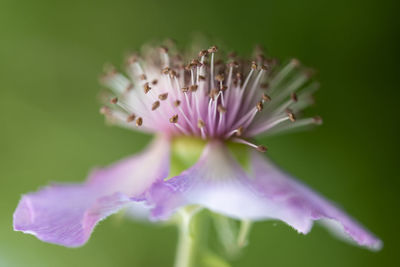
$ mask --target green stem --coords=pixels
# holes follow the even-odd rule
[[[178,244],[176,257],[175,262],[175,267],[191,267],[195,266],[195,262],[197,257],[198,251],[200,250],[199,245],[199,240],[198,240],[201,235],[199,232],[201,227],[200,226],[198,220],[195,220],[195,216],[199,209],[195,207],[191,207],[180,210],[179,233]]]

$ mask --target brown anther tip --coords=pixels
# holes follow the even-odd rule
[[[138,60],[138,55],[135,54],[130,56],[127,58],[127,63],[129,64],[133,64],[137,62]]]
[[[174,115],[168,120],[172,123],[177,123],[178,119],[178,115],[176,114],[177,115]]]
[[[113,104],[116,104],[118,102],[118,98],[116,97],[113,98],[109,101]]]
[[[290,120],[290,121],[295,122],[296,120],[296,118],[293,112],[291,111],[293,110],[287,109],[286,112]]]
[[[141,126],[143,123],[143,119],[140,117],[139,116],[136,120],[136,126]]]
[[[217,76],[216,74],[215,81],[216,79],[219,83],[220,82],[224,81],[224,75],[222,74],[218,74]]]
[[[271,97],[268,95],[264,93],[262,96],[263,101],[267,102],[271,101]]]
[[[177,101],[173,101],[175,102],[173,103],[175,107],[178,107],[181,103],[181,101],[179,100],[175,100]]]
[[[257,151],[258,151],[263,153],[267,151],[267,147],[263,146],[264,145],[259,145],[258,147],[257,145],[257,149],[256,147]]]
[[[256,106],[256,107],[259,112],[263,110],[263,102],[261,101],[259,101]]]
[[[213,53],[217,52],[218,49],[217,46],[212,46],[208,49],[208,53]]]
[[[189,87],[189,90],[192,92],[196,92],[198,88],[198,85],[194,85],[196,84],[192,85]]]
[[[208,51],[206,50],[201,50],[199,53],[199,57],[202,57],[207,55],[208,53]]]
[[[226,85],[222,85],[220,88],[221,91],[224,91],[228,89],[228,87]]]
[[[313,116],[314,123],[318,124],[316,125],[321,125],[323,122],[322,118],[319,116],[315,116],[314,118]]]
[[[102,106],[100,109],[100,114],[107,115],[110,113],[110,108],[106,106]]]
[[[168,53],[168,48],[164,46],[161,46],[160,49],[161,53]]]
[[[269,69],[270,68],[266,65],[261,65],[261,69],[265,71],[268,71]]]
[[[251,64],[251,68],[255,70],[256,68],[257,70],[257,64],[253,61]]]
[[[157,78],[156,80],[155,78],[151,83],[153,84],[151,85],[156,85],[158,82]]]
[[[151,89],[151,87],[150,87],[148,82],[146,82],[143,86],[145,94],[147,94]]]
[[[225,113],[226,112],[226,108],[223,106],[221,105],[223,104],[218,104],[217,108],[219,113]]]
[[[158,100],[156,101],[152,104],[152,111],[156,110],[160,105],[160,103]]]
[[[219,92],[220,91],[216,88],[212,89],[211,89],[209,93],[209,97],[213,99],[214,101],[214,99],[217,95]]]
[[[128,116],[126,120],[128,123],[134,121],[136,117],[136,115],[132,114]]]
[[[291,60],[291,64],[292,64],[297,67],[298,66],[300,65],[300,61],[299,60],[294,58],[294,59]]]
[[[162,93],[164,94],[161,94],[157,97],[161,100],[166,100],[168,97],[168,93]]]
[[[189,88],[188,87],[185,87],[181,88],[181,91],[185,93],[186,92],[188,92]]]
[[[139,76],[140,80],[147,80],[147,76],[144,74],[142,74]]]
[[[299,101],[298,100],[297,94],[294,92],[292,92],[290,96],[292,101],[295,102]]]
[[[206,77],[202,75],[199,75],[199,80],[203,81],[206,80]]]
[[[161,74],[168,74],[170,70],[170,68],[168,67],[164,67],[166,68],[163,68],[161,72],[163,73]]]
[[[200,119],[199,118],[197,125],[199,129],[200,127],[200,129],[204,127],[205,125],[204,121]]]
[[[243,127],[241,126],[236,130],[236,134],[235,132],[236,136],[241,136],[243,133]]]

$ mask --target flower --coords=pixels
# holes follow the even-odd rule
[[[142,56],[134,55],[129,57],[126,64],[127,76],[110,67],[101,80],[113,93],[105,95],[107,104],[100,109],[109,122],[131,129],[157,135],[151,145],[141,154],[127,158],[109,167],[94,170],[84,184],[56,184],[23,196],[14,214],[14,230],[35,235],[40,240],[69,247],[81,246],[87,241],[98,222],[123,208],[139,208],[153,220],[166,220],[182,208],[192,205],[196,205],[232,218],[252,221],[274,219],[283,221],[301,233],[307,234],[317,220],[341,235],[349,238],[359,245],[376,250],[381,248],[382,242],[336,206],[279,169],[261,153],[267,150],[265,146],[253,144],[252,137],[295,130],[322,123],[319,117],[296,119],[303,109],[313,103],[312,95],[319,85],[310,79],[311,73],[296,60],[292,60],[281,68],[276,59],[267,58],[257,49],[254,61],[241,60],[234,55],[219,56],[216,45],[201,51],[195,59],[189,61],[172,46],[158,49],[147,49]]]

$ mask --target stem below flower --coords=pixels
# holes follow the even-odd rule
[[[196,253],[199,249],[198,247],[200,232],[199,234],[200,228],[199,222],[195,220],[195,214],[201,209],[197,207],[189,207],[183,209],[179,211],[180,216],[179,227],[179,235],[177,251],[175,263],[174,267],[188,267],[195,266]]]

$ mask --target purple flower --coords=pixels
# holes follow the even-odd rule
[[[137,216],[147,216],[152,220],[167,220],[181,209],[190,205],[195,205],[232,218],[250,221],[274,219],[283,221],[304,235],[310,231],[315,221],[319,221],[340,236],[349,238],[359,245],[375,250],[380,249],[382,242],[336,206],[279,169],[261,153],[266,151],[266,147],[254,144],[251,138],[305,128],[322,122],[319,117],[297,119],[303,109],[313,103],[312,95],[319,85],[310,79],[310,71],[304,68],[296,59],[281,67],[276,60],[264,57],[258,49],[254,61],[242,60],[233,55],[220,56],[215,45],[207,50],[202,50],[195,59],[189,60],[177,52],[175,47],[145,50],[142,56],[135,55],[128,58],[126,66],[127,77],[111,68],[102,78],[102,82],[111,89],[112,94],[105,97],[110,100],[101,110],[109,122],[128,128],[157,135],[151,145],[142,153],[123,160],[109,167],[93,171],[84,184],[56,184],[23,196],[14,214],[14,230],[32,234],[44,241],[70,247],[82,246],[87,240],[98,222],[123,208],[138,211]]]

